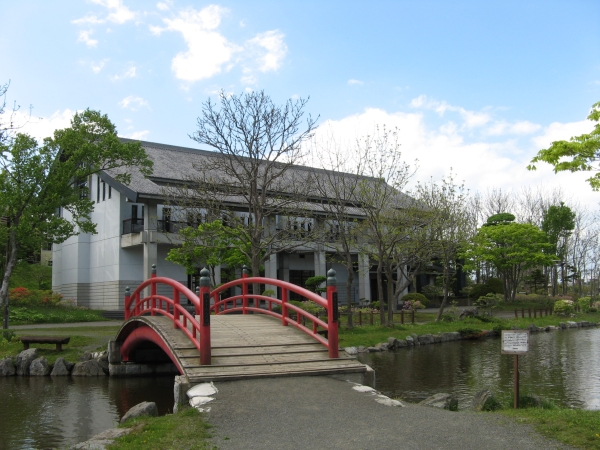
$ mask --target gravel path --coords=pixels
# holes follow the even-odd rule
[[[216,399],[205,406],[211,406],[206,418],[213,427],[213,443],[220,449],[272,450],[295,449],[451,449],[468,450],[542,449],[571,448],[547,439],[536,433],[528,425],[518,424],[503,416],[491,413],[453,412],[406,403],[404,407],[387,406],[376,402],[377,394],[353,391],[353,384],[328,377],[293,377],[274,379],[259,379],[217,383]]]

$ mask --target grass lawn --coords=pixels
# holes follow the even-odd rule
[[[45,356],[51,365],[58,357],[62,357],[69,361],[74,362],[86,351],[101,351],[106,350],[108,341],[116,336],[119,326],[112,326],[106,327],[96,326],[93,327],[51,328],[23,329],[13,330],[17,336],[37,335],[50,336],[67,336],[71,337],[69,344],[63,346],[63,352],[56,352],[54,344],[32,344],[31,347],[37,348],[39,356]],[[24,349],[22,342],[8,342],[5,340],[0,343],[0,359],[10,356],[15,356]]]
[[[513,326],[524,329],[532,323],[541,328],[550,325],[558,326],[559,322],[574,321],[585,321],[596,322],[600,321],[600,313],[577,313],[575,318],[556,316],[545,316],[540,318],[500,319],[493,318],[488,323],[474,318],[469,318],[459,321],[434,323],[435,315],[431,314],[422,315],[429,321],[420,323],[400,325],[396,324],[392,327],[380,325],[356,327],[349,329],[341,324],[339,331],[339,343],[341,347],[356,346],[361,345],[370,346],[383,342],[387,342],[388,337],[394,337],[400,339],[404,339],[409,335],[415,334],[419,335],[428,334],[434,334],[442,332],[464,332],[468,331],[475,332],[483,330],[500,329],[511,329]]]
[[[31,306],[27,307],[10,307],[10,325],[21,325],[43,323],[68,323],[81,322],[104,321],[109,320],[101,316],[103,311],[84,309],[76,307],[64,306]]]
[[[531,424],[536,431],[546,436],[575,447],[585,449],[600,449],[600,411],[594,411],[567,409],[562,408],[546,409],[529,408],[527,409],[503,409],[498,412],[512,418],[518,422]]]
[[[114,444],[108,447],[111,450],[163,450],[208,449],[214,447],[207,441],[211,436],[209,432],[210,427],[199,412],[192,407],[176,413],[154,418],[144,417],[128,421],[124,426],[134,428],[130,434],[117,439]]]

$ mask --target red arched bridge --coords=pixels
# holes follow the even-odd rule
[[[208,269],[201,270],[200,288],[195,293],[177,281],[157,275],[154,267],[152,276],[131,293],[127,287],[125,299],[125,321],[116,338],[120,350],[122,362],[149,362],[148,355],[154,353],[170,360],[181,374],[188,376],[191,382],[270,376],[366,372],[366,367],[346,355],[340,358],[338,346],[338,306],[335,271],[329,270],[327,281],[327,298],[285,281],[261,277],[248,277],[245,269],[242,278],[227,283],[211,291]],[[321,307],[327,313],[322,319],[289,302],[290,293],[294,293]],[[281,298],[249,293],[249,286],[262,284],[279,287]],[[230,289],[241,293],[223,298]],[[169,296],[160,294],[166,287],[173,293]],[[189,302],[193,305],[193,313],[184,306]]]

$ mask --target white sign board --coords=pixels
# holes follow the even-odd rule
[[[501,354],[526,354],[529,349],[529,330],[503,330],[501,340],[502,344]]]

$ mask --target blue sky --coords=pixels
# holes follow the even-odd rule
[[[235,2],[99,0],[63,1],[28,0],[0,3],[0,14],[4,19],[0,34],[0,82],[11,81],[7,100],[19,102],[24,112],[31,103],[34,117],[24,129],[40,137],[67,125],[72,112],[89,107],[103,111],[117,124],[120,135],[171,144],[198,147],[190,138],[203,102],[221,90],[233,93],[263,89],[279,104],[290,98],[311,96],[306,111],[320,118],[322,133],[334,133],[349,141],[379,124],[399,128],[403,154],[407,161],[419,160],[416,180],[443,177],[451,169],[473,190],[562,187],[566,196],[594,206],[600,194],[592,193],[581,174],[554,175],[547,166],[533,173],[523,169],[530,158],[551,142],[590,130],[592,125],[584,120],[592,104],[600,100],[600,1],[371,1]]]

